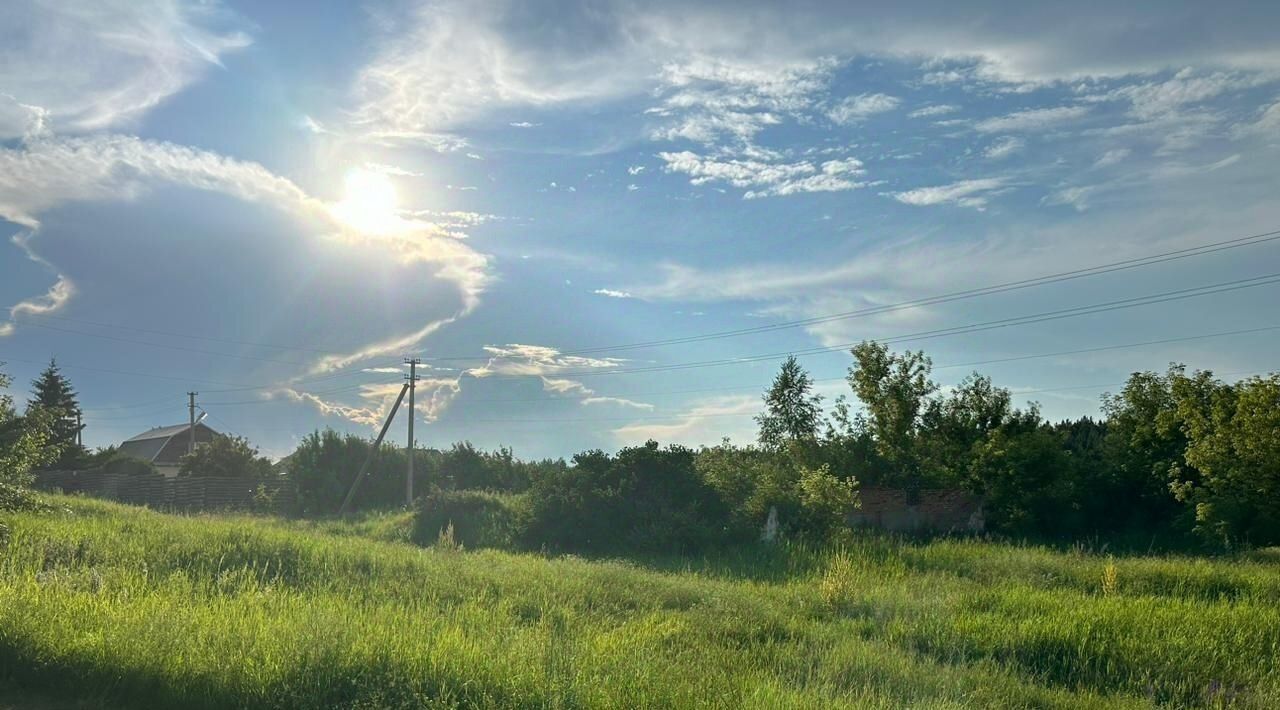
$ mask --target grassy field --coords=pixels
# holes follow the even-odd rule
[[[1280,555],[1268,550],[1228,559],[1117,557],[970,541],[903,542],[869,537],[836,552],[783,548],[694,560],[604,561],[409,546],[405,516],[381,516],[355,524],[286,522],[247,517],[177,517],[101,502],[61,498],[72,515],[10,515],[12,533],[0,557],[0,707],[38,698],[38,707],[212,707],[839,707],[1101,707],[1202,706],[1280,707]]]

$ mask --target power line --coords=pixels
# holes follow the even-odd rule
[[[1280,283],[1280,272],[1266,275],[1217,283],[1100,303],[933,330],[876,339],[880,343],[895,343],[965,334],[1038,323],[1168,302]],[[548,373],[560,377],[581,377],[659,372],[747,363],[780,359],[794,355],[810,355],[842,351],[862,341],[856,341],[837,345],[731,358],[659,365],[649,367],[563,371]],[[526,377],[524,373],[495,373],[485,377],[496,378]]]
[[[1280,230],[1276,230],[1182,249],[1031,278],[969,289],[916,300],[747,328],[714,332],[697,335],[610,346],[603,346],[562,351],[561,355],[577,355],[638,349],[754,334],[886,313],[932,305],[1110,273],[1280,240]],[[435,357],[426,359],[436,361],[478,359],[475,357]]]
[[[893,312],[1110,273],[1280,240],[1280,229],[1196,246],[1020,280],[973,288],[910,301],[747,328],[721,331],[681,337],[562,351],[561,355],[576,355],[629,350],[695,342],[760,333]],[[23,314],[27,318],[42,318],[172,337],[326,355],[340,354],[304,345],[284,345],[187,334],[43,314]],[[205,350],[58,327],[28,320],[27,324],[44,329],[209,356],[250,360],[308,368],[308,363]],[[494,356],[440,356],[425,358],[432,361],[472,361],[488,359]]]

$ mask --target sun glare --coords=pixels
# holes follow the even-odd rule
[[[344,183],[344,198],[333,207],[334,214],[344,223],[354,229],[367,234],[388,234],[399,230],[403,224],[398,212],[398,198],[395,187],[385,174],[367,169],[354,169],[346,175]]]

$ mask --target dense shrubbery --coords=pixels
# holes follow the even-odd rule
[[[415,542],[426,545],[435,543],[446,531],[455,543],[470,548],[509,548],[513,546],[520,520],[519,496],[512,494],[505,494],[476,490],[450,490],[433,487],[426,495],[418,499],[411,538]]]
[[[573,466],[535,478],[525,500],[518,542],[527,547],[586,552],[653,551],[674,552],[694,550],[731,539],[736,531],[729,525],[728,507],[718,494],[695,470],[695,451],[675,445],[662,449],[654,441],[641,446],[623,449],[613,456],[597,450],[576,455]]]

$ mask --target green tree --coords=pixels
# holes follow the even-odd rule
[[[179,475],[184,476],[255,478],[265,478],[272,475],[272,466],[268,459],[259,455],[258,451],[244,437],[220,435],[205,444],[198,446],[193,452],[182,457]]]
[[[1010,393],[1007,389],[994,386],[991,378],[975,372],[958,384],[948,396],[930,399],[922,416],[922,436],[924,440],[923,465],[942,482],[954,485],[964,479],[976,446],[987,439],[990,434],[1006,423],[1013,412]]]
[[[1232,385],[1213,379],[1209,372],[1199,372],[1192,376],[1179,378],[1173,381],[1172,393],[1188,439],[1185,461],[1195,472],[1172,466],[1172,488],[1179,500],[1193,507],[1197,532],[1211,540],[1228,545],[1242,542],[1257,545],[1280,544],[1280,375],[1254,377]]]
[[[921,352],[891,353],[886,345],[871,341],[864,341],[850,350],[856,362],[849,370],[848,381],[854,393],[866,408],[867,416],[859,422],[870,429],[878,453],[889,463],[900,483],[917,486],[922,481],[917,439],[921,426],[921,415],[938,386],[929,379],[932,361]]]
[[[821,423],[821,396],[813,393],[813,381],[810,375],[798,362],[794,356],[789,356],[782,365],[770,388],[763,397],[766,409],[764,413],[755,417],[759,427],[758,439],[761,445],[770,450],[783,450],[793,445],[808,445],[816,441]]]
[[[0,371],[0,510],[24,509],[37,507],[38,503],[29,490],[32,470],[48,464],[56,455],[57,449],[49,444],[52,434],[52,417],[47,411],[37,408],[25,416],[18,416],[11,396],[4,392],[12,382],[10,377]]]
[[[27,405],[27,414],[39,409],[49,413],[50,423],[50,435],[47,445],[57,450],[56,459],[50,463],[58,467],[75,468],[86,458],[87,452],[79,443],[79,435],[82,428],[80,421],[81,410],[77,398],[77,394],[66,377],[60,372],[55,359],[51,359],[48,366],[33,383],[32,396]]]
[[[1100,466],[1087,472],[1091,494],[1087,507],[1095,528],[1117,530],[1126,529],[1147,532],[1172,528],[1179,513],[1178,504],[1169,488],[1170,471],[1177,469],[1181,478],[1194,479],[1198,473],[1185,460],[1187,438],[1174,394],[1174,382],[1186,379],[1183,365],[1172,365],[1164,375],[1151,372],[1134,372],[1119,393],[1103,395],[1102,409],[1106,417],[1106,429]],[[1180,526],[1186,530],[1191,524],[1185,523]]]

